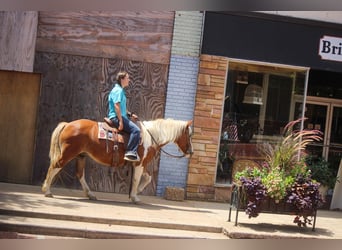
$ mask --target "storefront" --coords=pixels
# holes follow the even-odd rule
[[[301,128],[317,129],[323,132],[323,140],[308,147],[311,154],[327,159],[337,172],[342,152],[342,26],[334,24],[261,14],[206,12],[203,37],[201,63],[197,99],[200,101],[201,81],[207,78],[207,85],[212,87],[210,91],[216,90],[215,94],[216,98],[215,103],[220,99],[222,109],[219,117],[208,116],[206,122],[211,124],[211,132],[217,131],[219,140],[212,139],[212,143],[217,143],[216,160],[215,169],[207,169],[208,176],[212,177],[213,188],[205,187],[199,182],[196,190],[194,178],[190,178],[191,182],[188,187],[188,192],[192,190],[192,197],[196,196],[195,191],[199,192],[197,197],[205,197],[217,200],[221,198],[218,189],[231,186],[235,172],[251,165],[261,165],[263,160],[261,145],[265,142],[274,142],[280,139],[285,125],[290,121],[305,117],[308,118],[301,123]],[[197,163],[198,159],[190,163],[190,176]],[[211,148],[202,140],[204,147],[197,148],[207,148],[207,155],[211,155]],[[213,83],[213,78],[220,76],[221,83]],[[203,107],[197,108],[197,114],[203,114]],[[206,126],[201,119],[197,119],[200,126]],[[216,61],[220,61],[221,66],[215,69]],[[197,130],[206,129],[202,127]],[[215,172],[214,176],[209,174]]]

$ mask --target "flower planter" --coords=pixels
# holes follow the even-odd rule
[[[315,231],[316,218],[317,212],[317,207],[310,210],[305,210],[300,211],[291,204],[287,203],[283,200],[277,201],[269,197],[267,197],[260,202],[260,206],[257,206],[256,212],[248,215],[251,217],[257,217],[261,213],[266,213],[283,214],[294,215],[296,216],[294,220],[295,223],[299,223],[299,216],[311,217],[313,218],[312,227],[312,231]],[[232,208],[236,208],[235,225],[236,227],[238,224],[238,215],[239,211],[246,211],[249,202],[256,202],[256,197],[248,197],[241,186],[234,185],[231,197],[228,220],[230,223],[232,214]],[[311,224],[311,220],[307,218],[304,226],[306,226],[306,223]],[[301,223],[297,225],[302,225]]]
[[[311,225],[313,219],[313,232],[315,228],[317,209],[323,201],[318,189],[320,184],[312,178],[311,173],[306,164],[304,150],[309,143],[322,140],[322,133],[317,130],[298,130],[297,127],[304,120],[298,119],[287,124],[284,129],[282,140],[276,143],[265,143],[261,149],[266,159],[260,168],[249,167],[236,173],[234,177],[239,185],[233,187],[228,221],[230,221],[232,207],[236,208],[235,226],[238,222],[238,211],[244,209],[249,218],[256,217],[262,212],[286,214],[295,215],[294,223],[301,227],[306,227],[307,224]]]

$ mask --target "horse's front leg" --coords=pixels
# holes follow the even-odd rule
[[[133,176],[132,187],[130,195],[131,200],[135,203],[139,203],[140,201],[140,200],[137,195],[138,191],[138,188],[143,171],[143,166],[141,165],[137,166],[134,166],[133,169]]]
[[[97,200],[96,196],[91,191],[86,181],[85,176],[85,158],[84,156],[80,156],[77,158],[76,173],[76,174],[79,180],[83,190],[86,196],[91,200]]]
[[[152,178],[147,172],[144,172],[141,177],[141,179],[140,183],[138,187],[138,194],[142,192],[149,183],[151,182]]]

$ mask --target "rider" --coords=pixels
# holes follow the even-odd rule
[[[118,73],[116,78],[116,82],[108,97],[109,109],[108,117],[118,129],[120,131],[125,131],[130,135],[124,159],[130,161],[140,161],[137,151],[140,139],[140,130],[138,126],[134,122],[130,120],[126,107],[126,96],[124,88],[129,85],[129,74],[124,71]],[[132,113],[131,117],[134,119],[139,119],[136,115]]]

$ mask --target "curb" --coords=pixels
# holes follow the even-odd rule
[[[155,222],[140,221],[132,220],[112,219],[93,217],[78,216],[72,215],[58,214],[54,214],[39,212],[12,210],[0,209],[0,215],[16,216],[33,218],[48,219],[60,220],[80,222],[95,223],[102,224],[117,225],[128,226],[141,227],[145,227],[161,229],[184,230],[189,231],[193,231],[213,233],[222,233],[223,229],[222,227],[205,226],[189,225],[171,223]]]

